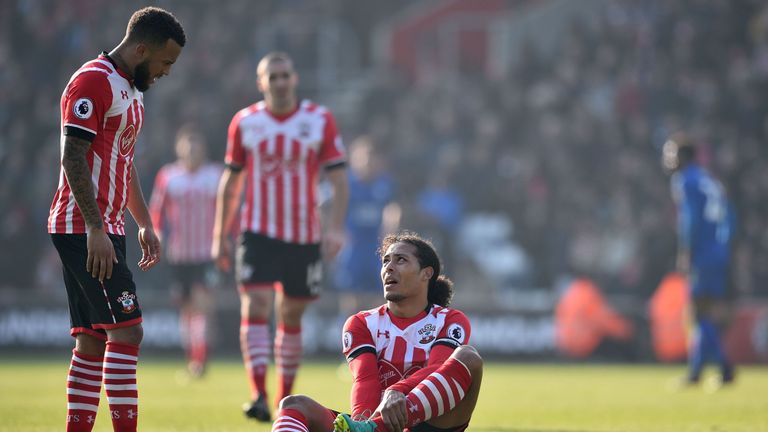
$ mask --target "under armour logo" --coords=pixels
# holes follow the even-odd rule
[[[408,407],[410,412],[413,413],[417,411],[418,411],[418,407],[415,403],[408,401],[408,403],[409,407]]]
[[[130,409],[126,411],[127,414],[129,419],[131,419],[135,418],[138,414],[139,413],[135,412],[131,409]]]
[[[377,337],[381,337],[382,335],[386,338],[390,338],[390,332],[387,330],[383,332],[382,332],[379,330],[377,330]]]
[[[124,90],[122,90],[121,93],[121,98],[125,100],[126,100],[130,97],[128,97],[128,92]]]
[[[91,415],[90,414],[87,418],[87,423],[91,424],[95,422],[95,418]]]

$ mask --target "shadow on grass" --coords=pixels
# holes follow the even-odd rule
[[[578,429],[579,430],[567,429],[541,429],[537,428],[533,429],[529,428],[503,427],[470,427],[466,431],[477,432],[593,432],[593,431]]]

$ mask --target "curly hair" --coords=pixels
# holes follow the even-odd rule
[[[183,28],[174,15],[163,9],[156,7],[146,7],[134,12],[128,23],[126,31],[126,36],[128,40],[136,42],[143,42],[155,46],[160,46],[165,44],[168,39],[174,40],[179,46],[183,47],[186,42],[186,36]]]
[[[410,244],[414,246],[416,250],[415,254],[421,268],[432,267],[434,271],[428,285],[428,302],[446,307],[450,304],[453,294],[453,282],[446,276],[440,274],[441,270],[441,264],[440,259],[433,245],[430,241],[423,238],[416,233],[408,231],[404,231],[396,234],[390,234],[383,238],[378,251],[379,257],[383,256],[391,245],[401,242]]]

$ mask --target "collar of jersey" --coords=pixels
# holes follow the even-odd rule
[[[299,111],[301,105],[297,103],[294,109],[287,113],[281,114],[276,114],[272,112],[265,106],[264,111],[271,117],[275,120],[279,122],[283,122],[287,120],[292,117],[295,113]]]
[[[405,318],[398,317],[391,313],[391,312],[387,307],[386,311],[389,316],[392,323],[402,330],[403,330],[412,324],[424,318],[429,312],[432,306],[431,304],[428,304],[425,310],[413,317]]]
[[[118,74],[125,78],[129,83],[132,87],[133,85],[133,78],[129,77],[127,73],[118,67],[118,66],[114,61],[108,54],[106,51],[102,51],[100,55],[100,57],[106,60],[112,64]]]

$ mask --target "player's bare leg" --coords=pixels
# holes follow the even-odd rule
[[[106,347],[105,340],[85,333],[80,333],[75,336],[76,343],[75,344],[75,350],[80,353],[91,356],[103,356]]]
[[[243,409],[247,417],[256,419],[260,421],[270,421],[271,418],[267,401],[266,382],[267,365],[269,360],[271,340],[269,333],[269,320],[274,300],[273,284],[262,284],[259,285],[240,286],[241,315],[240,340],[243,359],[248,375],[251,391],[251,402],[244,405]]]
[[[275,400],[276,404],[292,392],[294,381],[302,358],[301,328],[302,316],[311,300],[287,296],[279,291],[276,296],[276,308],[277,328],[275,338],[275,361],[277,369],[278,392]]]

